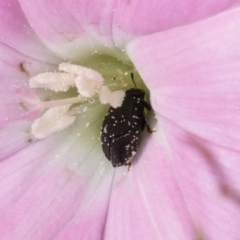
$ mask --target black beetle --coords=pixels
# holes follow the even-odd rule
[[[121,107],[116,108],[110,107],[103,121],[101,132],[101,136],[102,148],[105,155],[108,160],[112,162],[113,167],[118,167],[124,165],[131,165],[130,161],[137,151],[140,143],[141,133],[144,129],[146,125],[148,132],[152,133],[152,132],[146,120],[144,112],[145,108],[150,111],[152,106],[144,100],[145,92],[142,90],[135,87],[130,89],[126,91],[126,94]],[[133,78],[133,74],[131,74],[132,79],[135,85]]]

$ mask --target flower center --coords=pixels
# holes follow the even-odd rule
[[[43,110],[43,115],[32,124],[32,134],[37,138],[42,139],[48,137],[54,133],[62,131],[71,125],[76,121],[76,116],[86,111],[90,108],[99,104],[110,104],[113,108],[117,108],[121,106],[125,96],[125,90],[135,87],[130,77],[130,73],[135,72],[130,62],[123,63],[123,62],[115,58],[98,54],[86,60],[84,65],[68,63],[63,63],[59,64],[58,69],[54,72],[45,72],[30,78],[29,84],[31,88],[36,89],[36,92],[39,96],[39,102],[37,106]],[[41,95],[45,95],[43,91],[49,92],[50,89],[50,100],[42,100]],[[139,81],[139,76],[135,73],[135,78],[137,83],[137,87],[143,88],[143,83]],[[40,91],[39,89],[45,89]]]

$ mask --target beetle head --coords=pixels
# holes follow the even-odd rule
[[[143,90],[136,88],[132,88],[128,90],[127,89],[126,94],[128,96],[130,95],[138,97],[142,99],[144,98],[145,92]]]

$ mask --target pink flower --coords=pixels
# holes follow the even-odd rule
[[[1,100],[0,139],[0,239],[40,239],[115,239],[127,240],[138,239],[196,239],[200,236],[207,239],[238,239],[240,220],[240,166],[240,139],[239,135],[240,121],[240,41],[240,12],[239,1],[162,1],[76,1],[56,1],[0,0],[0,46],[1,58],[0,62],[1,76],[0,96]],[[115,59],[119,58],[126,64],[130,58],[150,91],[152,105],[157,118],[157,131],[150,136],[146,133],[129,173],[126,168],[113,168],[103,155],[100,142],[96,134],[100,129],[107,106],[95,106],[78,117],[74,124],[67,129],[42,140],[37,140],[30,132],[30,127],[34,119],[38,118],[42,112],[39,108],[31,108],[37,103],[39,95],[46,100],[50,97],[66,96],[43,90],[33,93],[29,87],[29,78],[43,72],[56,70],[58,65],[63,62],[73,62],[95,68],[100,62],[91,55],[96,51],[104,56],[101,60],[110,64],[102,68],[112,76],[116,75],[119,66]],[[121,51],[126,49],[127,56]]]

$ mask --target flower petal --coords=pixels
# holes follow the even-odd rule
[[[158,114],[167,118],[190,133],[195,134],[207,140],[225,147],[229,147],[236,150],[240,150],[240,145],[235,143],[240,142],[240,105],[240,83],[239,79],[240,73],[240,69],[238,65],[238,60],[240,57],[240,46],[238,38],[240,31],[238,26],[240,23],[240,8],[238,8],[220,15],[208,20],[184,27],[178,28],[174,30],[145,37],[135,41],[129,46],[129,53],[140,73],[151,91],[152,104],[155,110]],[[138,49],[144,49],[139,52]]]
[[[124,46],[128,41],[134,37],[148,34],[192,22],[215,14],[240,3],[239,1],[233,0],[214,0],[196,1],[186,0],[182,1],[172,0],[160,0],[156,2],[155,0],[145,1],[128,0],[122,1],[81,1],[76,0],[66,1],[50,1],[45,0],[37,1],[19,0],[22,9],[33,28],[42,39],[57,52],[66,54],[71,52],[72,56],[83,55],[88,47],[94,51],[99,43],[112,48],[119,45]],[[80,48],[82,50],[77,52]]]
[[[5,126],[17,121],[21,120],[22,117],[26,119],[31,116],[26,117],[26,114],[33,109],[35,104],[39,101],[37,97],[30,89],[28,85],[28,81],[31,76],[39,73],[40,72],[54,69],[54,65],[49,64],[40,62],[32,58],[28,57],[21,53],[4,44],[0,43],[0,68],[2,71],[0,74],[0,100],[1,98],[0,107],[1,116],[0,119],[0,126]],[[38,117],[38,111],[35,111],[35,118]],[[30,120],[34,119],[34,116],[32,116]]]
[[[229,148],[225,148],[192,135],[176,126],[176,125],[164,120],[162,124],[165,131],[167,142],[171,149],[171,154],[175,165],[179,183],[187,206],[196,228],[201,235],[208,239],[238,239],[239,235],[240,215],[240,190],[239,177],[240,173],[239,152]]]
[[[4,0],[0,0],[0,14],[1,18],[0,25],[0,42],[5,44],[10,47],[13,48],[27,56],[43,61],[50,63],[56,63],[58,60],[42,43],[36,35],[27,21],[17,0],[10,0],[6,1]]]
[[[5,161],[0,162],[0,184],[1,188],[0,195],[0,239],[33,239],[37,240],[48,239],[101,239],[106,217],[111,184],[114,173],[110,164],[105,158],[101,150],[101,145],[99,140],[101,120],[100,116],[103,108],[93,108],[83,114],[86,116],[80,119],[64,133],[64,131],[41,141],[37,141],[13,155],[7,157]],[[88,120],[89,126],[85,127]]]
[[[195,1],[189,0],[180,1],[176,0],[157,0],[159,1],[152,0],[148,1],[128,0],[123,1],[115,1],[112,6],[114,10],[112,27],[113,26],[112,34],[116,44],[121,46],[127,44],[129,40],[133,39],[134,37],[147,35],[152,33],[161,31],[194,22],[216,14],[227,9],[240,4],[240,1],[230,0],[203,0],[205,1],[199,0]]]
[[[239,62],[240,56],[239,30],[240,18],[240,7],[198,23],[141,38],[132,42],[128,47],[128,53],[151,91],[151,102],[160,123],[159,127],[164,131],[170,152],[173,158],[181,188],[188,207],[197,227],[207,239],[236,239],[240,236],[238,227],[240,223],[239,205],[240,193],[239,183],[240,167],[239,163],[240,139],[239,133],[240,129],[240,84],[239,78],[240,74]]]
[[[163,137],[160,131],[144,137],[148,140],[142,142],[141,147],[135,156],[135,160],[129,170],[121,168],[117,169],[115,180],[112,187],[112,191],[108,213],[107,224],[104,235],[104,239],[128,240],[137,239],[166,239],[170,240],[181,239],[195,239],[196,234],[180,191],[174,172],[174,168],[171,161],[171,157],[166,150]]]
[[[23,124],[19,125],[21,126],[14,126],[2,128],[0,130],[0,162],[1,162],[13,155],[17,152],[24,148],[34,141],[33,137],[32,136],[29,131],[29,125]]]

